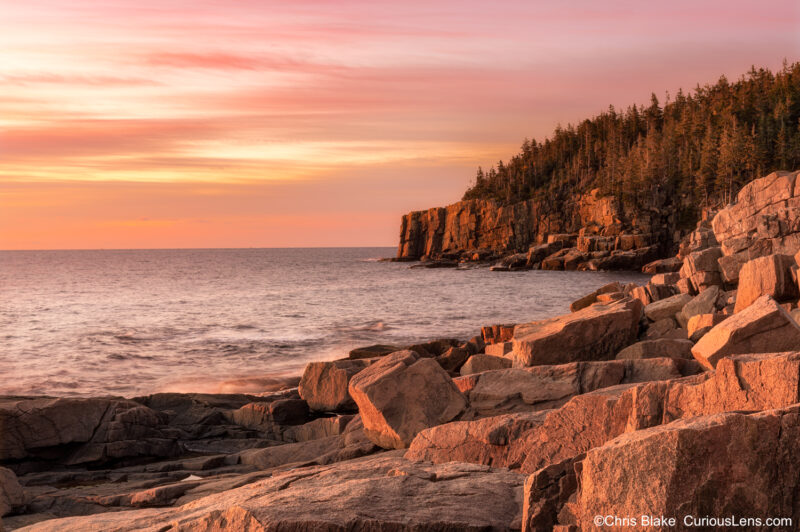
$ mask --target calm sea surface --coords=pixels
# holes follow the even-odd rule
[[[307,361],[342,358],[350,348],[376,343],[402,343],[442,337],[468,338],[478,334],[480,325],[529,321],[568,312],[568,302],[612,280],[645,282],[646,276],[632,273],[566,272],[491,272],[487,269],[409,269],[409,263],[378,262],[376,258],[392,256],[395,248],[318,248],[306,249],[70,251],[0,252],[0,394],[100,395],[107,394],[129,396],[160,391],[255,391],[253,383],[266,376],[299,375]]]

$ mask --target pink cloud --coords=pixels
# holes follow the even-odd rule
[[[155,86],[160,84],[152,79],[129,77],[122,77],[95,75],[88,76],[74,75],[65,75],[53,73],[30,73],[28,74],[4,75],[0,77],[0,86],[5,85],[9,85],[26,86],[36,84],[73,85],[81,85],[107,87],[120,86]]]
[[[169,152],[177,141],[212,137],[219,128],[202,120],[86,120],[63,120],[42,125],[19,128],[8,128],[4,133],[0,150],[6,162],[24,158],[29,159],[56,157],[78,158],[88,156],[145,154]]]
[[[297,64],[287,59],[267,61],[266,59],[252,56],[223,53],[186,53],[160,52],[147,55],[144,59],[144,64],[160,67],[166,66],[170,67],[233,70],[254,70],[264,68],[268,66],[287,66]]]
[[[57,227],[59,219],[33,207],[44,198],[86,232],[118,219],[113,211],[90,205],[129,205],[125,220],[173,220],[163,208],[181,206],[180,220],[205,220],[220,237],[208,245],[223,245],[225,231],[267,246],[254,227],[270,235],[267,222],[232,221],[246,204],[248,221],[285,208],[314,222],[322,240],[335,241],[334,223],[315,214],[335,203],[337,216],[359,212],[359,205],[379,205],[381,220],[395,219],[402,211],[457,200],[478,165],[487,166],[514,153],[524,137],[544,138],[559,123],[574,122],[608,108],[647,101],[650,95],[715,81],[722,73],[733,79],[754,65],[778,68],[783,59],[800,60],[800,5],[791,0],[689,2],[588,1],[557,2],[450,0],[440,2],[328,1],[320,0],[219,2],[215,0],[131,1],[46,0],[35,3],[16,2],[4,8],[2,95],[0,99],[0,180],[32,183],[13,190],[15,221],[26,220],[46,237],[45,222]],[[206,197],[192,190],[140,189],[119,180],[218,181],[221,189]],[[230,183],[278,175],[308,183],[290,192],[272,185],[242,193]],[[112,188],[59,194],[54,181],[83,178],[108,181]],[[125,229],[126,246],[138,245],[156,234],[134,224]],[[177,229],[168,245],[199,244],[202,237]],[[0,210],[0,236],[20,224],[10,220],[6,206]],[[382,241],[389,243],[396,237],[394,224],[384,223]],[[114,234],[98,229],[105,240]]]

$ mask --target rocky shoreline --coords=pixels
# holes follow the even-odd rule
[[[645,286],[608,284],[573,302],[568,314],[530,323],[490,325],[469,341],[444,339],[407,346],[371,346],[354,350],[344,359],[308,364],[298,386],[257,394],[157,394],[135,398],[2,397],[0,410],[0,529],[50,531],[287,530],[592,530],[596,515],[674,517],[682,530],[684,516],[784,517],[800,524],[800,504],[796,496],[800,442],[800,286],[800,181],[797,173],[778,172],[746,185],[733,204],[706,218],[682,240],[677,256],[648,262],[643,270],[653,276]]]

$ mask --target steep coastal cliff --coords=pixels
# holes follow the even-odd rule
[[[511,253],[521,250],[536,238],[541,224],[546,224],[548,220],[540,220],[540,206],[531,200],[503,207],[490,200],[467,200],[444,207],[409,213],[402,218],[400,243],[397,257],[404,260],[417,260],[423,257],[437,258],[451,253],[489,251],[500,254]]]
[[[614,197],[601,195],[596,188],[587,194],[577,195],[560,210],[551,203],[532,199],[504,206],[493,200],[466,200],[448,206],[409,213],[402,217],[397,259],[403,261],[424,260],[483,261],[525,253],[527,257],[508,258],[517,263],[524,262],[525,267],[540,267],[553,269],[613,269],[618,262],[623,267],[630,267],[631,259],[620,261],[618,257],[629,256],[638,267],[661,255],[671,252],[683,233],[677,229],[675,215],[664,210],[625,212]],[[557,253],[562,257],[569,254],[571,249],[575,260],[556,268],[552,267],[553,262],[542,265],[543,260]]]

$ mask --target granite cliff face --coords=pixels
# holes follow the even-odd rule
[[[742,265],[749,260],[774,253],[792,255],[800,248],[800,183],[797,179],[798,172],[775,172],[765,177],[751,182],[739,192],[734,203],[719,212],[712,221],[712,228],[722,256],[719,260],[720,271],[724,281],[731,283],[737,281]]]
[[[540,229],[539,207],[531,200],[507,206],[499,206],[496,202],[485,200],[471,200],[459,202],[448,206],[409,213],[402,218],[400,243],[398,251],[398,259],[417,260],[422,257],[439,257],[448,253],[472,250],[488,250],[498,253],[511,253],[521,249],[534,240]]]
[[[681,279],[677,285],[684,293],[698,293],[716,285],[728,289],[738,286],[743,289],[740,277],[745,277],[744,289],[753,283],[788,283],[784,278],[762,279],[772,272],[774,277],[782,268],[781,264],[792,261],[792,257],[800,250],[800,186],[797,178],[800,172],[778,171],[751,182],[742,188],[733,202],[715,214],[711,220],[701,221],[695,230],[683,239],[676,260],[681,261],[679,272]],[[744,294],[750,303],[753,294]],[[743,267],[749,262],[753,263],[749,269]],[[760,258],[765,258],[760,263],[754,261]]]
[[[397,260],[468,261],[502,259],[496,269],[540,268],[545,269],[638,269],[646,263],[677,251],[680,260],[701,249],[716,248],[719,256],[709,259],[720,264],[711,270],[703,270],[708,285],[715,284],[716,275],[728,284],[737,282],[741,266],[751,259],[776,253],[791,254],[800,246],[800,220],[795,214],[800,208],[800,187],[796,172],[781,171],[753,181],[743,187],[732,203],[717,213],[705,211],[696,230],[689,232],[668,207],[644,208],[620,205],[614,197],[602,196],[597,189],[575,197],[559,208],[533,199],[505,206],[489,200],[462,201],[446,207],[412,212],[402,217]],[[686,262],[691,268],[694,259]]]
[[[626,212],[612,196],[602,196],[596,188],[589,193],[573,197],[563,209],[550,203],[532,199],[505,206],[491,200],[473,200],[463,201],[447,206],[409,213],[402,218],[397,259],[405,261],[422,260],[484,261],[529,252],[537,245],[556,244],[544,250],[538,250],[534,258],[523,261],[526,267],[540,267],[554,269],[599,269],[591,266],[571,268],[571,264],[580,265],[594,259],[606,259],[616,252],[628,252],[647,249],[635,262],[637,267],[669,250],[675,238],[675,220],[670,214],[659,210]],[[539,264],[543,258],[559,251],[564,257],[572,247],[575,251],[572,263],[556,262],[548,266]],[[613,269],[616,262],[627,268],[630,260],[607,260],[606,269]]]

